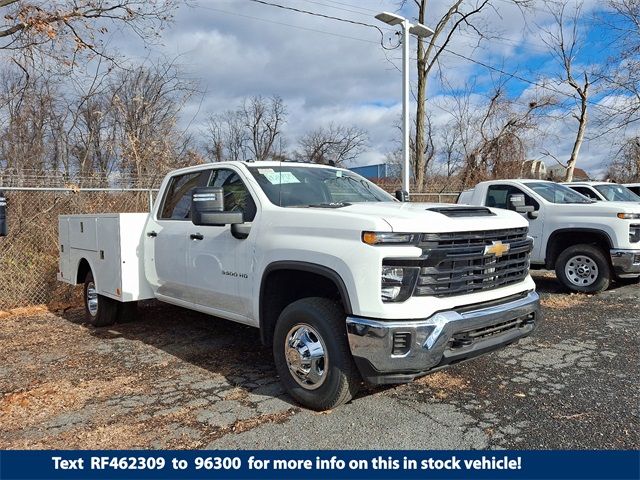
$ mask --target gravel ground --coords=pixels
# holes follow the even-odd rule
[[[81,313],[76,307],[65,310],[25,309],[0,316],[0,449],[34,448],[268,448],[273,449],[348,448],[465,449],[470,448],[553,449],[640,449],[640,335],[640,287],[637,283],[618,287],[597,296],[559,294],[555,279],[544,274],[535,274],[543,300],[545,321],[534,335],[509,348],[404,385],[387,388],[367,388],[348,405],[320,414],[297,407],[282,391],[272,363],[270,349],[260,346],[258,330],[168,306],[143,307],[139,321],[99,330],[82,323]]]

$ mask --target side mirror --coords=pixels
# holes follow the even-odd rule
[[[6,208],[6,198],[3,192],[0,192],[0,236],[7,236],[8,231],[7,231]]]
[[[242,224],[244,221],[242,212],[224,212],[224,192],[222,187],[205,187],[193,189],[191,196],[191,217],[193,225],[204,226],[221,226],[238,224]]]
[[[513,194],[508,197],[508,203],[512,210],[518,213],[525,213],[529,214],[535,212],[535,206],[526,205],[525,196],[524,194]]]
[[[395,193],[395,198],[401,202],[408,202],[409,200],[409,194],[407,191],[401,190],[396,190]]]

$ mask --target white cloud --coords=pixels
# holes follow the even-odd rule
[[[190,121],[196,130],[209,115],[237,106],[245,96],[278,94],[285,100],[289,114],[285,132],[291,147],[305,131],[332,122],[357,125],[368,130],[371,138],[370,149],[357,160],[358,164],[383,161],[385,153],[397,147],[400,135],[396,126],[400,116],[401,75],[387,60],[379,44],[380,34],[372,28],[338,22],[238,0],[202,0],[194,7],[179,10],[174,26],[164,34],[164,45],[144,52],[136,40],[122,39],[122,53],[142,58],[162,54],[170,57],[177,56],[188,77],[199,81],[206,94],[184,109],[185,123]],[[543,71],[551,76],[555,71],[539,35],[539,26],[549,25],[550,15],[540,8],[523,12],[505,0],[494,0],[494,9],[488,9],[476,19],[503,39],[488,39],[476,48],[472,29],[452,39],[450,50],[533,80]],[[376,11],[396,11],[398,2],[394,0],[344,1],[330,5],[300,0],[282,0],[278,3],[381,26],[373,17]],[[442,58],[442,67],[450,84],[456,89],[475,83],[480,94],[492,84],[498,74],[446,52]],[[535,142],[530,155],[535,158],[544,147],[563,158],[568,156],[575,132],[575,121],[569,118],[550,119],[544,130],[555,133],[552,142]],[[601,171],[610,154],[610,143],[603,137],[585,142],[581,164],[589,170]],[[436,127],[446,124],[449,115],[443,110],[449,100],[437,76],[432,75],[429,86],[430,108]],[[451,0],[435,0],[430,3],[426,24],[433,26]],[[582,11],[588,14],[601,7],[601,1],[587,0]],[[400,65],[400,50],[387,53],[396,65]],[[536,87],[530,86],[521,94],[523,100],[536,93]],[[415,66],[412,61],[412,80],[415,80]],[[605,98],[603,102],[616,102],[620,100]],[[555,89],[566,90],[563,85],[554,85]]]

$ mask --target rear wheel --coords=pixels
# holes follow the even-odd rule
[[[92,272],[88,272],[86,276],[84,284],[84,295],[85,317],[87,322],[96,327],[100,327],[113,325],[117,321],[119,310],[119,302],[107,297],[98,294]]]
[[[558,257],[555,268],[558,279],[569,289],[573,291],[585,293],[596,293],[606,290],[609,286],[611,279],[611,268],[607,259],[601,250],[597,247],[585,244],[568,247]]]
[[[288,393],[302,405],[315,410],[324,410],[333,408],[350,400],[359,389],[361,379],[348,345],[344,311],[333,301],[323,298],[307,298],[294,302],[283,310],[276,325],[273,344],[275,364],[281,380]]]

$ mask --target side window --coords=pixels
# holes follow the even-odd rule
[[[509,197],[514,194],[523,194],[525,197],[525,204],[528,206],[534,206],[537,211],[540,207],[539,203],[530,196],[518,188],[510,185],[493,185],[488,188],[486,203],[486,206],[510,210],[511,208],[508,201]]]
[[[225,211],[243,211],[245,222],[250,222],[254,220],[257,210],[255,203],[245,184],[240,177],[235,171],[228,169],[215,169],[209,182],[209,186],[216,187],[222,187],[224,191],[224,205]]]
[[[508,209],[508,196],[510,187],[505,185],[492,185],[494,186],[489,186],[487,195],[486,204],[487,207],[493,207],[497,208]]]
[[[600,200],[600,199],[591,189],[584,187],[569,187],[571,188],[575,191],[589,198],[596,200]]]
[[[159,219],[168,219],[175,220],[190,219],[191,191],[195,188],[207,186],[208,181],[211,174],[211,170],[196,172],[182,175],[178,175],[171,178],[166,191],[162,208],[159,215]]]

